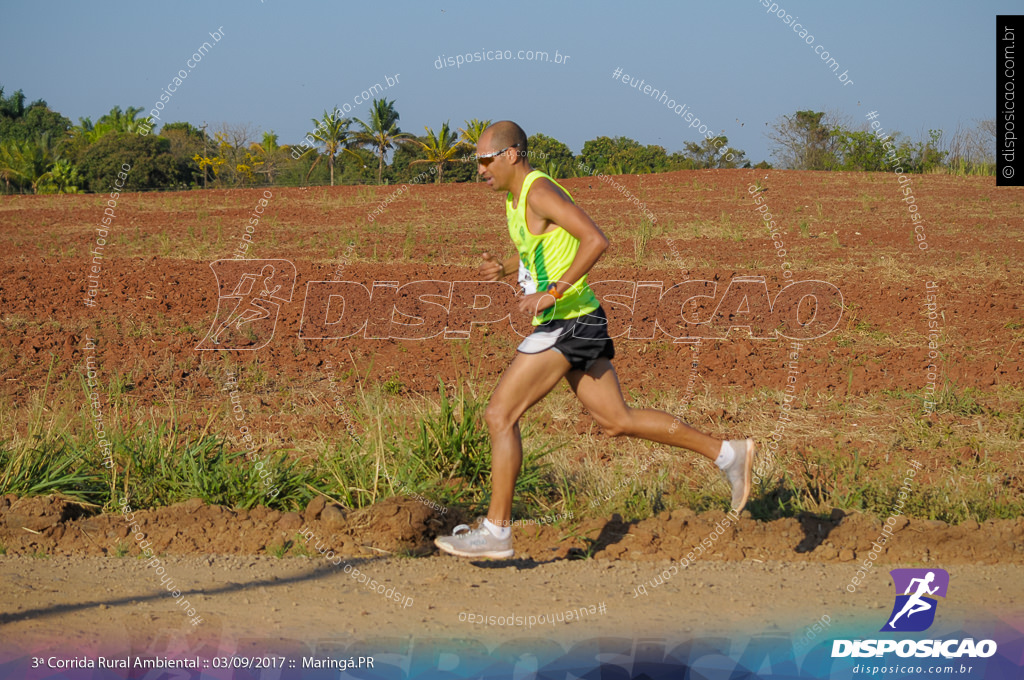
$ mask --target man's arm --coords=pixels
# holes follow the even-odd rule
[[[496,281],[501,279],[510,274],[514,273],[518,274],[519,262],[519,258],[518,254],[514,254],[504,261],[495,260],[488,252],[484,252],[482,256],[484,261],[479,268],[481,275],[487,280]]]
[[[504,272],[503,276],[506,276],[510,274],[514,274],[518,275],[520,260],[518,253],[511,256],[501,264]]]
[[[586,213],[566,197],[549,181],[538,181],[531,189],[529,196],[529,207],[535,214],[558,225],[580,241],[580,245],[573,262],[556,285],[556,289],[563,294],[570,289],[573,284],[588,273],[609,245],[608,239]]]

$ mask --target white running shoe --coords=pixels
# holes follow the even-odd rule
[[[511,558],[513,554],[511,534],[505,539],[496,538],[484,525],[482,519],[475,529],[471,529],[469,525],[462,524],[454,528],[453,535],[434,538],[435,545],[445,552],[458,556],[498,559]]]
[[[755,443],[751,437],[744,440],[730,440],[730,445],[736,453],[733,461],[727,468],[723,470],[732,488],[732,494],[731,503],[733,511],[738,512],[742,511],[748,500],[750,494],[752,482],[752,472],[755,453]]]

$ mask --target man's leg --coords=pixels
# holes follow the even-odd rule
[[[725,474],[732,488],[731,507],[738,512],[744,507],[750,494],[755,453],[753,439],[724,442],[694,429],[668,413],[652,409],[632,409],[625,403],[615,371],[609,359],[603,358],[596,361],[587,372],[572,370],[565,376],[576,395],[601,427],[612,436],[628,435],[695,451],[717,464]]]
[[[570,364],[560,352],[548,349],[535,354],[518,353],[503,376],[491,397],[484,416],[492,438],[492,497],[486,520],[474,530],[467,525],[456,527],[453,535],[435,537],[435,545],[445,552],[463,557],[478,558],[505,559],[513,556],[510,521],[513,496],[522,461],[522,446],[518,421],[527,409],[546,395],[569,370]]]
[[[491,436],[492,448],[492,496],[487,517],[494,525],[509,526],[515,485],[522,464],[522,444],[518,420],[529,408],[547,394],[570,369],[569,361],[556,350],[547,350],[536,354],[518,353],[501,379],[490,400],[485,413],[485,419]]]
[[[718,456],[723,442],[692,428],[667,412],[651,409],[632,409],[625,403],[614,367],[609,359],[599,359],[586,373],[580,370],[571,370],[566,378],[576,395],[606,433],[613,436],[627,435],[692,450],[714,461]]]

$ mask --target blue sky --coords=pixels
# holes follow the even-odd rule
[[[921,139],[929,128],[952,129],[994,116],[994,15],[1018,13],[1023,5],[1013,1],[843,2],[786,1],[777,3],[815,36],[811,46],[757,0],[706,2],[540,2],[526,0],[506,5],[457,2],[360,3],[247,0],[114,3],[4,0],[0,30],[0,81],[7,94],[22,88],[30,101],[41,98],[74,122],[85,115],[95,119],[115,105],[152,108],[163,90],[210,33],[223,27],[224,37],[201,60],[165,105],[162,120],[253,125],[254,130],[275,130],[283,143],[296,143],[323,111],[349,102],[353,116],[365,118],[368,105],[351,103],[363,90],[398,73],[398,83],[383,94],[396,101],[403,129],[418,134],[447,120],[456,128],[469,118],[517,120],[529,134],[540,132],[558,138],[577,153],[588,138],[623,135],[673,151],[700,137],[681,117],[656,100],[611,78],[616,67],[664,91],[756,161],[769,157],[765,123],[800,109],[831,110],[859,124],[868,110],[877,110],[883,126]],[[485,61],[436,69],[437,58],[487,50],[533,50],[570,56],[564,63],[519,60]],[[843,86],[813,50],[827,49],[854,84]]]

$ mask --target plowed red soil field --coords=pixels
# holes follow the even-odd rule
[[[611,239],[612,246],[591,274],[608,307],[622,389],[634,401],[684,409],[689,422],[720,437],[752,433],[765,450],[780,411],[779,396],[794,375],[799,397],[777,455],[784,466],[821,447],[862,460],[868,470],[920,462],[911,495],[938,488],[947,495],[985,483],[1012,497],[1022,494],[1024,362],[1024,191],[996,187],[992,178],[913,177],[914,195],[923,221],[914,222],[893,175],[734,170],[616,177],[657,219],[652,225],[623,193],[595,178],[566,179],[564,185]],[[100,256],[94,255],[106,196],[0,196],[0,374],[0,439],[24,439],[40,421],[59,433],[88,429],[80,382],[87,356],[95,356],[105,381],[122,380],[122,401],[108,408],[124,423],[143,413],[188,432],[232,432],[222,383],[229,366],[254,379],[246,387],[247,427],[283,446],[346,433],[346,420],[322,404],[386,381],[399,399],[436,394],[439,382],[490,391],[514,353],[523,319],[471,325],[511,310],[511,298],[455,283],[462,296],[431,307],[400,287],[414,282],[473,282],[481,253],[510,254],[502,198],[478,184],[413,187],[368,220],[394,187],[274,188],[252,233],[248,257],[274,262],[278,293],[261,296],[271,315],[246,331],[224,330],[218,350],[199,349],[227,316],[240,275],[260,271],[253,263],[210,264],[233,258],[264,189],[121,195]],[[670,591],[692,599],[682,614],[677,598],[633,597],[633,589],[685,557],[725,516],[674,507],[637,522],[621,507],[576,517],[575,522],[516,530],[516,559],[474,569],[435,552],[431,538],[468,518],[458,508],[444,515],[413,499],[395,498],[355,511],[318,500],[295,512],[223,509],[196,501],[137,513],[142,529],[203,607],[250,633],[274,619],[293,636],[311,635],[313,621],[277,610],[310,601],[349,603],[353,630],[385,626],[444,630],[464,609],[534,611],[550,603],[616,603],[615,617],[585,630],[649,630],[670,619],[696,629],[713,610],[727,622],[752,606],[755,618],[777,605],[771,592],[720,599],[705,568],[756,575],[761,588],[785,576],[791,597],[833,584],[806,612],[808,621],[842,602],[842,589],[871,550],[885,519],[837,510],[812,519],[738,520]],[[70,638],[88,642],[111,630],[127,636],[176,624],[179,614],[142,563],[113,555],[128,531],[122,518],[58,498],[0,498],[0,621],[12,636],[33,640],[58,619]],[[990,602],[981,587],[958,608],[1021,601],[1024,519],[1014,516],[953,524],[932,519],[921,505],[900,519],[851,610],[886,602],[887,565],[948,566],[1015,590]],[[336,576],[329,594],[320,581],[332,563],[306,557],[270,558],[302,529],[310,529],[324,545],[416,599],[411,618]],[[539,432],[586,439],[565,463],[611,464],[637,452],[602,434],[585,411],[564,404],[527,414]],[[823,306],[785,296],[789,281],[813,281]],[[659,296],[677,283],[707,280],[699,300]],[[435,326],[427,334],[390,313],[397,300]],[[343,305],[322,280],[364,285],[366,300],[351,286]],[[694,370],[692,344],[673,340],[709,328]],[[781,229],[774,243],[754,201],[755,192]],[[306,574],[288,581],[287,595],[266,585],[289,570]],[[781,325],[800,344],[794,361],[792,340],[759,333]],[[684,456],[673,471],[688,476],[698,464]],[[795,603],[779,611],[797,621],[804,613]]]

